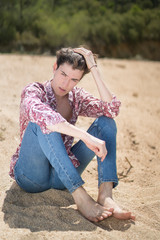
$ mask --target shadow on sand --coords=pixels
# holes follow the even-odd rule
[[[4,201],[2,210],[4,213],[4,221],[8,224],[10,228],[25,228],[30,229],[31,232],[48,231],[94,231],[98,227],[108,231],[116,230],[121,231],[126,231],[131,226],[132,222],[130,221],[123,221],[117,220],[112,217],[103,221],[99,223],[95,224],[89,221],[79,214],[79,212],[75,210],[75,206],[71,194],[66,191],[53,190],[49,190],[45,192],[36,194],[30,194],[25,192],[18,187],[15,182],[7,192]]]

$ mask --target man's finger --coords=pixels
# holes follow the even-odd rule
[[[106,157],[108,152],[106,152],[106,153],[101,159],[102,163],[104,161],[105,157]]]
[[[102,157],[101,160],[101,162],[103,162],[105,158],[106,157]]]

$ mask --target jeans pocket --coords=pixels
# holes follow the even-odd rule
[[[40,185],[34,182],[23,174],[18,174],[20,175],[15,174],[15,179],[18,185],[25,191],[31,193],[36,193],[41,192],[47,190],[47,189]]]

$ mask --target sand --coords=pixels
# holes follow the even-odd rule
[[[19,142],[19,109],[20,95],[23,88],[26,84],[35,81],[44,82],[52,77],[52,68],[55,58],[48,56],[41,56],[9,55],[5,54],[0,56],[0,167],[1,171],[0,178],[0,240],[30,240],[73,239],[81,240],[88,239],[127,240],[131,239],[138,240],[156,240],[160,239],[160,217],[159,213],[160,207],[160,143],[159,139],[160,135],[160,62],[106,59],[102,59],[98,61],[104,80],[108,86],[118,97],[122,103],[120,114],[116,119],[118,129],[117,142],[117,159],[118,175],[120,180],[118,186],[113,192],[114,198],[120,206],[130,210],[136,215],[136,221],[124,220],[118,220],[111,217],[97,224],[92,223],[87,220],[78,212],[71,196],[67,191],[50,190],[39,194],[29,194],[20,189],[8,175],[11,155],[14,153]],[[83,178],[86,182],[84,186],[90,195],[96,200],[97,196],[97,182],[96,159],[93,160],[84,173]],[[90,75],[88,75],[81,81],[80,85],[98,97],[98,93],[95,84]],[[77,125],[82,128],[87,129],[93,119],[79,118]]]

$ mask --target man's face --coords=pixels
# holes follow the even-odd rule
[[[73,88],[73,87],[77,85],[77,83],[81,80],[83,73],[83,71],[78,69],[73,69],[71,64],[65,63],[61,65],[60,65],[58,69],[56,69],[57,67],[58,66],[54,65],[54,75],[52,83],[52,87],[54,91],[55,95],[60,96],[58,97],[63,97],[69,93]]]

